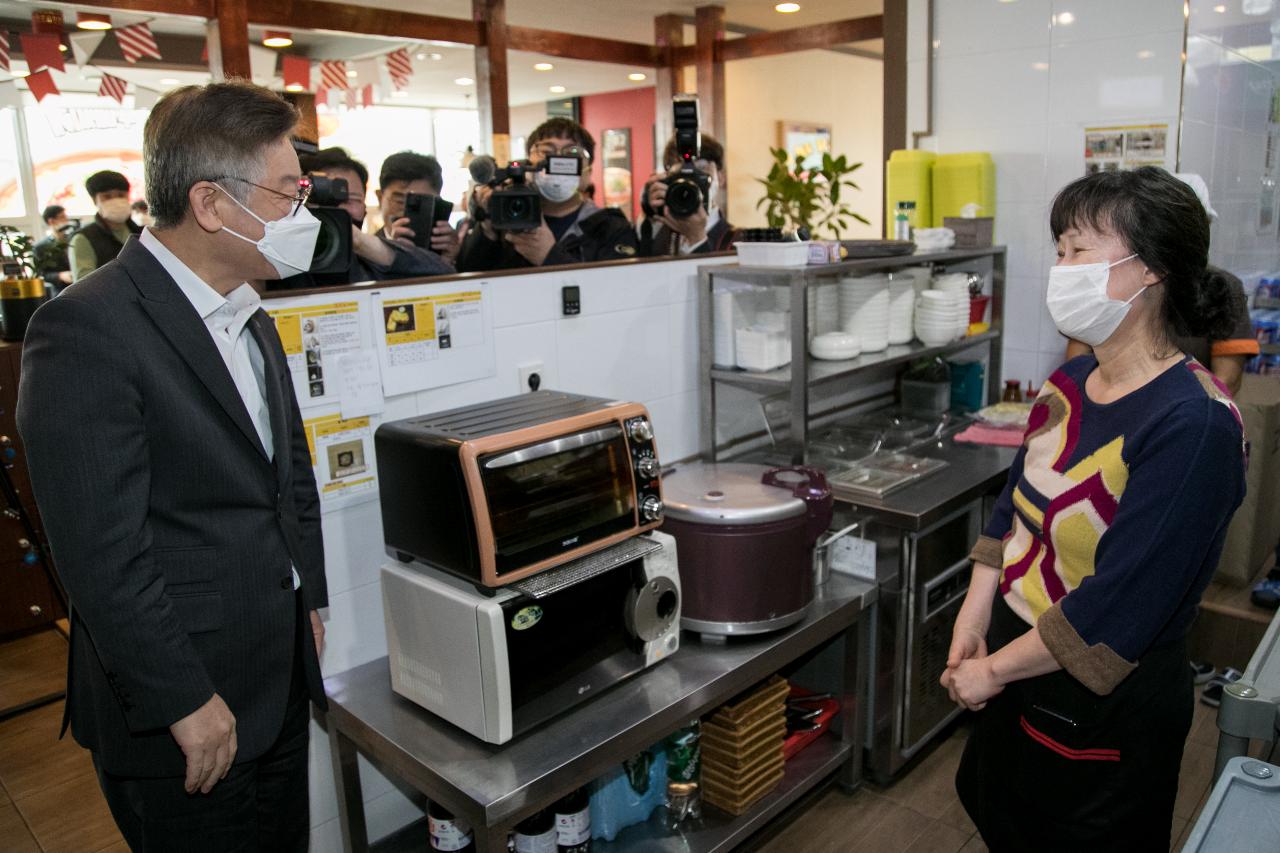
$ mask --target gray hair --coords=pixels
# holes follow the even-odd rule
[[[203,86],[187,86],[174,90],[159,101],[151,111],[144,129],[143,153],[146,197],[157,229],[175,227],[185,219],[189,208],[188,194],[192,186],[201,180],[218,180],[224,189],[243,202],[250,187],[242,181],[260,182],[264,176],[263,150],[290,134],[299,120],[297,110],[279,95],[246,81],[235,80]],[[240,178],[234,182],[219,179]]]

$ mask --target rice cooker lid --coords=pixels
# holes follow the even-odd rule
[[[672,518],[683,521],[723,526],[761,524],[807,515],[807,503],[787,488],[762,484],[762,479],[771,468],[761,465],[741,463],[696,463],[679,467],[671,474],[663,477],[662,488],[666,514]],[[797,483],[803,481],[803,475],[793,475]],[[785,482],[790,471],[779,474]]]

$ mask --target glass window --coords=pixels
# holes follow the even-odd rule
[[[370,174],[369,185],[366,189],[366,203],[372,211],[377,209],[377,201],[374,192],[378,187],[378,179],[383,161],[392,154],[405,150],[412,150],[422,154],[433,154],[431,135],[431,110],[421,108],[376,106],[357,110],[326,109],[318,115],[320,149],[337,146],[345,148],[352,157],[366,165]],[[446,191],[450,188],[446,178]]]
[[[26,206],[20,176],[17,134],[16,130],[15,111],[10,108],[0,109],[0,219],[26,218]]]
[[[123,173],[131,184],[131,199],[143,198],[144,194],[142,159],[142,133],[148,111],[103,106],[100,97],[65,94],[57,99],[58,105],[27,105],[25,115],[35,174],[36,208],[41,209],[54,203],[66,207],[70,216],[93,216],[94,206],[84,187],[85,178],[99,170],[109,169]]]
[[[481,144],[479,114],[474,110],[436,109],[433,114],[436,155],[442,166],[444,181],[444,196],[455,203],[455,220],[466,211],[460,203],[469,186],[470,174],[462,163],[469,145],[475,153],[488,153],[490,145]]]

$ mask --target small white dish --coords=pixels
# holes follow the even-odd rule
[[[810,343],[810,354],[815,358],[823,360],[846,360],[858,356],[862,351],[860,338],[846,332],[832,332],[815,336]]]

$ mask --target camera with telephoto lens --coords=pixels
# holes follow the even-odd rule
[[[537,169],[529,160],[517,160],[504,167],[497,167],[488,185],[493,188],[485,214],[496,230],[525,231],[537,229],[542,225],[541,196],[537,189],[529,184],[527,176]]]
[[[665,206],[668,215],[675,218],[685,218],[692,215],[705,205],[711,191],[711,176],[697,168],[696,161],[700,155],[699,107],[697,98],[692,96],[676,96],[673,101],[676,152],[679,158],[678,170],[670,177],[666,179],[667,187]]]
[[[311,190],[306,207],[320,223],[311,264],[308,272],[267,284],[269,290],[341,285],[349,284],[354,255],[352,236],[353,221],[349,213],[339,206],[348,198],[348,185],[345,179],[333,178],[320,173],[310,173],[304,179],[310,182]]]

